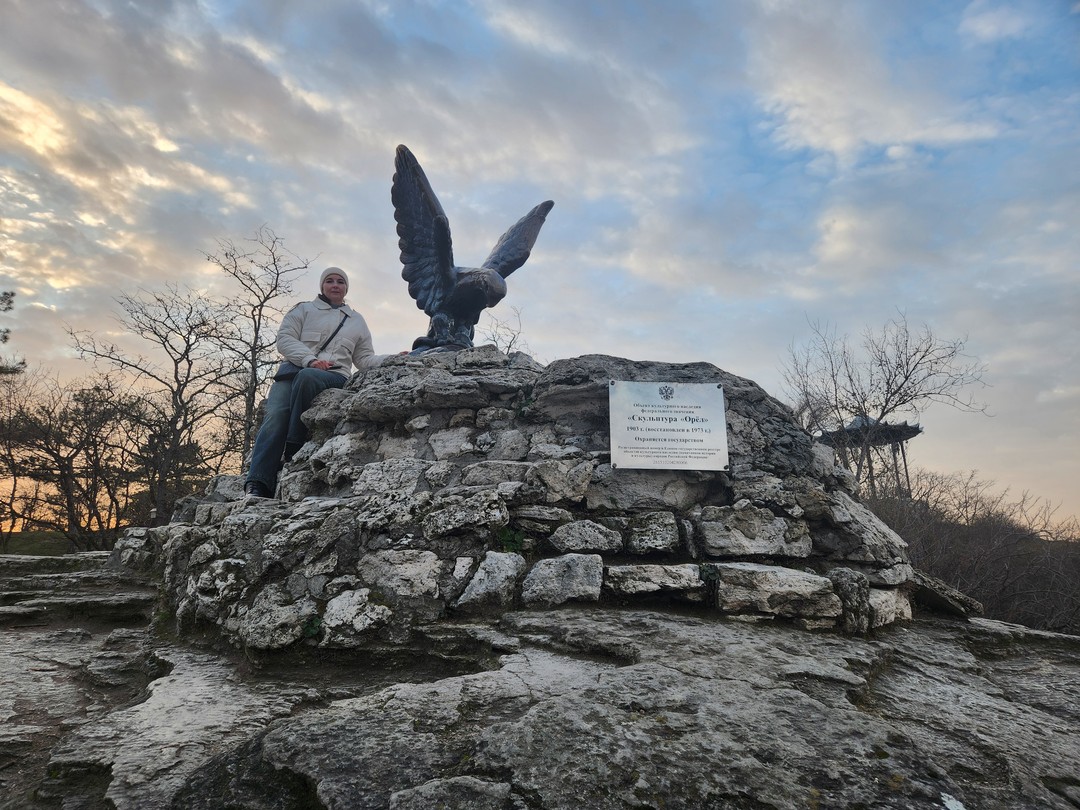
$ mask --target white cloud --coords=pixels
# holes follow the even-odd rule
[[[874,20],[865,17],[869,7],[849,2],[832,4],[776,5],[750,34],[754,42],[750,58],[750,78],[761,94],[763,108],[776,119],[775,138],[787,148],[820,150],[835,155],[843,167],[854,164],[868,147],[941,146],[996,137],[999,125],[952,103],[935,89],[936,78],[930,67],[923,73],[917,61],[901,67],[898,55],[886,56],[882,33],[874,28]]]
[[[983,43],[989,43],[1022,36],[1033,26],[1033,21],[1013,5],[987,2],[987,0],[976,0],[965,8],[959,27],[961,33]]]

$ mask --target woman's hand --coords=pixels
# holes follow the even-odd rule
[[[325,360],[314,360],[309,365],[310,368],[314,368],[322,370],[328,370],[335,367],[335,364],[329,361]]]

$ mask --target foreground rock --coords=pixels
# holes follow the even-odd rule
[[[504,651],[498,670],[419,684],[402,684],[277,722],[195,773],[173,799],[173,808],[426,808],[560,809],[651,808],[1076,808],[1080,794],[1080,639],[1039,633],[997,623],[918,623],[881,632],[872,640],[806,633],[787,626],[633,611],[581,608],[508,614],[498,633],[476,629]]]
[[[211,756],[234,745],[275,718],[289,714],[305,697],[305,688],[295,685],[243,683],[230,663],[202,654],[172,648],[157,651],[156,659],[167,673],[149,683],[145,696],[136,705],[115,711],[79,728],[53,749],[49,764],[49,776],[36,791],[36,799],[59,801],[81,798],[89,803],[103,798],[116,807],[141,808],[166,807],[179,786]]]
[[[541,367],[523,355],[506,356],[489,347],[419,358],[393,357],[384,367],[356,375],[345,390],[325,392],[305,416],[313,435],[282,474],[279,500],[244,499],[233,481],[223,480],[203,500],[186,503],[168,527],[130,532],[116,548],[117,566],[161,570],[167,610],[175,613],[178,633],[216,637],[249,650],[274,650],[298,645],[330,649],[377,649],[423,644],[423,628],[455,617],[490,615],[516,608],[574,603],[694,605],[723,614],[776,617],[813,629],[840,627],[854,633],[910,618],[913,577],[904,542],[854,499],[851,481],[795,422],[789,410],[751,382],[704,363],[662,364],[591,355]],[[610,379],[723,384],[731,469],[720,472],[614,470],[609,462],[608,391]]]
[[[165,670],[152,655],[144,633],[131,629],[101,630],[97,619],[98,633],[79,627],[57,628],[49,625],[28,627],[0,627],[0,809],[21,810],[34,805],[31,798],[45,776],[50,753],[60,741],[80,727],[103,721],[115,707],[134,701],[147,684]]]
[[[426,665],[374,670],[369,659],[334,657],[272,664],[252,672],[238,662],[157,642],[135,630],[118,630],[104,638],[80,630],[0,629],[0,670],[4,677],[0,808],[243,808],[247,810],[317,808],[482,808],[550,810],[577,808],[818,808],[831,807],[966,808],[1076,808],[1080,794],[1080,640],[987,621],[924,620],[883,628],[864,638],[804,631],[783,622],[584,606],[508,613],[496,624],[443,624],[427,639],[434,654]]]

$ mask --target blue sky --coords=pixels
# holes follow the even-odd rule
[[[1080,14],[1076,0],[872,1],[731,0],[727,2],[544,0],[529,2],[387,2],[0,0],[0,288],[17,290],[10,347],[37,367],[77,375],[64,327],[108,329],[115,295],[172,282],[213,285],[203,254],[266,223],[314,267],[298,288],[313,293],[319,268],[337,263],[352,276],[350,299],[367,316],[380,351],[402,350],[427,327],[401,281],[389,189],[395,145],[405,143],[419,156],[451,220],[458,262],[479,263],[505,228],[544,198],[556,203],[527,266],[512,276],[501,316],[519,307],[526,341],[541,362],[589,353],[671,361],[706,361],[755,380],[783,399],[779,368],[791,343],[808,339],[812,320],[854,335],[901,312],[946,338],[967,337],[969,351],[988,365],[986,389],[976,392],[992,416],[957,413],[939,405],[918,416],[927,432],[910,447],[912,463],[944,472],[977,469],[982,478],[1062,504],[1062,515],[1080,513]]]

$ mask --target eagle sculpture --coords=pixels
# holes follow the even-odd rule
[[[554,205],[553,200],[540,203],[502,235],[481,267],[459,267],[454,264],[449,222],[417,159],[406,146],[400,144],[397,148],[391,196],[395,211],[403,279],[407,281],[410,295],[430,318],[428,334],[413,341],[413,352],[450,351],[473,346],[474,328],[483,309],[495,306],[507,293],[506,277],[525,263],[548,213]]]

